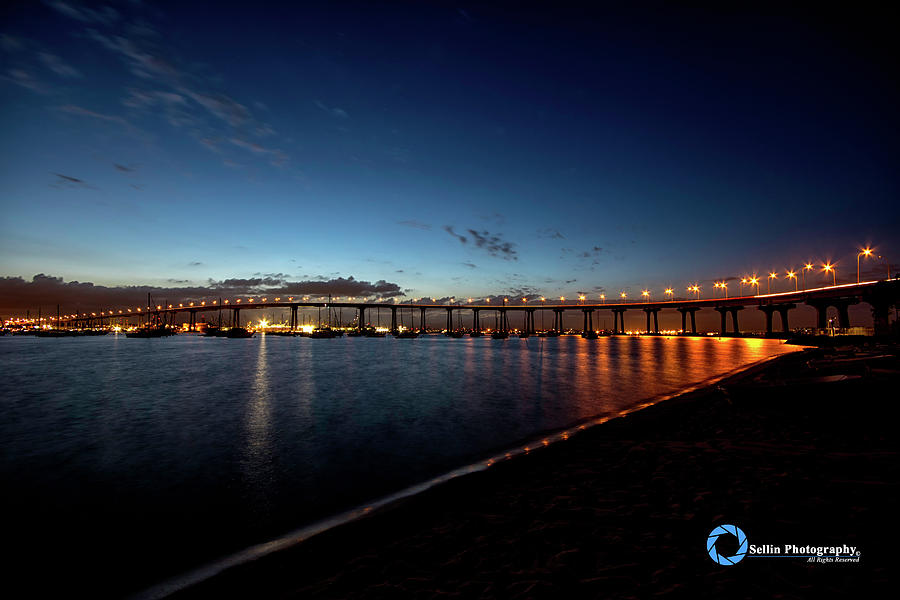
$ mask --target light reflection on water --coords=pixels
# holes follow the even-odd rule
[[[341,338],[326,340],[258,336],[248,340],[180,336],[152,341],[109,336],[98,338],[44,339],[0,338],[0,403],[5,416],[0,423],[0,473],[17,493],[5,495],[3,509],[39,518],[48,535],[62,530],[77,540],[89,522],[91,535],[117,549],[104,558],[138,587],[170,574],[428,478],[540,434],[599,414],[610,414],[793,348],[774,340],[652,337],[491,339],[426,336],[411,340],[384,338]],[[164,556],[140,562],[141,553],[163,544],[171,547]]]

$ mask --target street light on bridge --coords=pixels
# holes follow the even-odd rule
[[[789,279],[793,279],[795,284],[795,292],[798,291],[797,284],[797,277],[796,273],[792,270],[788,270],[786,273],[786,277]]]
[[[605,304],[605,298],[606,300],[605,294],[600,294],[601,303]]]
[[[695,284],[693,284],[687,288],[687,291],[695,293],[697,301],[698,300],[700,299],[700,289],[699,285]]]
[[[670,301],[673,299],[674,290],[671,288],[666,288],[664,293],[668,296]]]
[[[620,295],[623,300],[624,301],[627,297],[627,296],[626,292],[622,291]]]
[[[585,296],[582,294],[583,295],[579,295],[579,301],[582,305],[584,304]]]
[[[777,279],[777,274],[774,272],[770,272],[767,278],[767,294],[771,294],[771,289],[770,285],[772,279]]]
[[[804,266],[802,275],[803,273],[804,290],[808,289],[807,288],[806,276],[806,272],[812,270],[813,266],[811,262],[807,262]]]
[[[823,272],[827,273],[831,273],[833,277],[833,286],[836,286],[836,269],[834,264],[833,266],[830,262],[826,262],[828,263],[823,264],[822,268]]]
[[[857,283],[860,284],[860,258],[864,256],[867,258],[872,255],[872,250],[868,247],[867,247],[859,252],[857,256]]]
[[[645,301],[649,303],[650,299],[650,294],[649,290],[645,290],[642,290],[642,295],[645,299]]]
[[[760,282],[758,277],[754,275],[754,276],[750,277],[748,281],[749,285],[758,287],[757,288],[757,294],[758,296],[760,292],[759,290],[759,286]]]

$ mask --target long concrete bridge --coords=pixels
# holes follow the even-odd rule
[[[305,307],[323,309],[348,309],[357,311],[356,325],[360,330],[366,326],[366,316],[382,309],[390,312],[390,331],[398,331],[398,316],[409,315],[409,329],[414,328],[414,316],[418,316],[418,330],[425,332],[426,314],[430,311],[445,311],[447,331],[453,330],[454,313],[469,310],[472,314],[472,331],[482,331],[481,317],[484,312],[495,316],[499,331],[509,331],[509,312],[522,312],[523,332],[530,334],[535,333],[535,312],[550,311],[553,315],[552,331],[563,333],[563,316],[566,311],[581,311],[583,315],[583,331],[594,331],[594,314],[603,311],[611,311],[613,316],[613,333],[625,333],[624,316],[628,310],[645,312],[646,318],[646,333],[659,333],[658,314],[665,309],[681,313],[682,332],[696,334],[696,314],[698,310],[713,309],[721,315],[721,334],[741,334],[739,312],[750,307],[762,311],[766,318],[766,334],[773,334],[774,315],[778,315],[781,332],[789,332],[789,312],[803,302],[817,309],[817,328],[825,329],[828,307],[836,307],[840,328],[850,327],[849,306],[863,302],[871,306],[875,333],[887,333],[889,310],[900,301],[900,279],[837,285],[798,291],[727,298],[675,299],[662,301],[556,304],[531,300],[527,302],[428,304],[424,303],[346,302],[313,301],[265,297],[245,300],[218,300],[150,306],[133,309],[120,309],[60,318],[60,322],[73,326],[103,323],[115,319],[139,317],[161,319],[186,313],[190,330],[196,329],[198,314],[216,311],[231,311],[231,325],[241,325],[241,311],[276,308],[290,310],[290,326],[292,330],[299,326],[298,311]]]

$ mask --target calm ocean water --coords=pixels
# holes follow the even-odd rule
[[[112,335],[96,338],[46,339],[7,336],[0,339],[0,443],[6,541],[23,563],[47,567],[47,580],[30,580],[32,590],[89,589],[97,596],[137,590],[221,556],[276,537],[305,524],[422,481],[540,434],[593,416],[616,412],[650,398],[667,394],[793,348],[776,340],[654,337],[489,339],[425,336],[412,340],[365,338],[314,339],[261,336],[242,341],[185,335],[164,339],[141,340]]]

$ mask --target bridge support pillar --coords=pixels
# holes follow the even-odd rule
[[[563,334],[563,317],[564,309],[553,309],[554,315],[554,328],[558,334]]]
[[[359,315],[358,316],[358,325],[357,330],[360,331],[365,327],[365,311],[366,307],[361,305],[362,306],[358,306]]]
[[[447,312],[447,322],[446,326],[447,334],[449,335],[452,331],[453,327],[452,326],[452,311],[453,309],[448,307],[446,310]]]
[[[781,322],[782,330],[783,333],[789,333],[788,316],[788,311],[791,309],[796,308],[796,304],[784,304],[776,306],[779,313]]]
[[[420,333],[426,333],[426,307],[420,307]]]
[[[593,330],[593,324],[592,317],[594,309],[582,309],[583,313],[583,335]]]
[[[739,306],[735,307],[732,307],[728,310],[731,314],[734,333],[736,335],[740,335],[740,330],[738,320],[738,311],[743,310],[743,306]]]
[[[658,320],[658,316],[659,308],[642,308],[646,314],[646,334],[654,333],[659,334]],[[653,325],[651,329],[651,314],[652,315]]]
[[[534,315],[535,309],[526,309],[525,314],[526,314],[525,325],[525,333],[531,335],[536,333],[535,328],[534,319]]]
[[[297,327],[298,311],[298,305],[291,305],[290,310],[290,330],[295,331]]]
[[[871,305],[874,331],[875,335],[887,335],[891,333],[890,312],[892,307],[896,310],[900,301],[900,282],[888,279],[889,281],[880,282],[868,288],[861,299]],[[896,328],[899,323],[895,320],[894,327]]]
[[[473,331],[481,333],[480,322],[480,313],[479,309],[473,309]]]
[[[688,330],[686,327],[686,319],[688,312],[690,315],[690,320],[691,324],[690,329],[690,334],[696,335],[696,319],[695,315],[698,309],[694,307],[681,307],[677,309],[681,314],[682,318],[682,329],[681,327],[682,334],[687,334]]]
[[[849,311],[848,310],[850,304],[855,304],[859,301],[855,299],[841,299],[833,302],[833,305],[838,309],[839,326],[843,329],[850,327]]]
[[[232,311],[232,327],[241,327],[240,312],[240,308],[235,307]]]
[[[397,307],[393,306],[391,308],[391,319],[390,332],[395,335],[398,331],[397,328]]]
[[[720,335],[726,335],[727,331],[727,316],[730,312],[732,318],[733,334],[738,336],[740,332],[738,321],[737,312],[743,309],[743,307],[739,306],[737,307],[715,307],[715,310],[720,313],[721,320],[720,331]]]
[[[827,326],[827,310],[829,306],[834,306],[838,312],[839,327],[846,328],[850,327],[849,313],[848,311],[849,305],[858,303],[859,300],[855,298],[837,298],[835,299],[807,300],[807,304],[813,306],[816,310],[817,315],[816,320],[816,327],[824,330]]]
[[[758,307],[765,315],[765,320],[766,326],[765,330],[766,336],[771,336],[773,332],[773,312],[775,311],[775,307],[771,305],[762,305]]]
[[[624,315],[626,309],[622,308],[612,309],[614,319],[613,334],[625,334]]]

